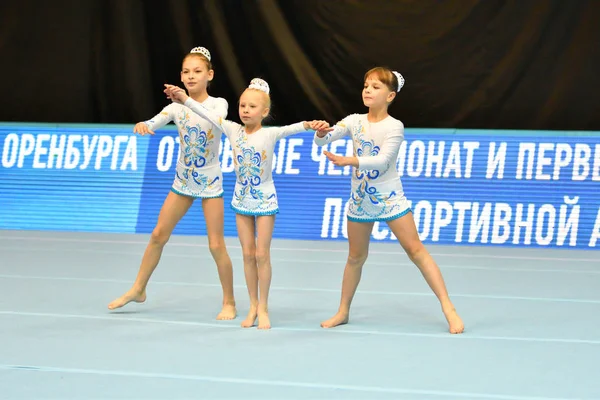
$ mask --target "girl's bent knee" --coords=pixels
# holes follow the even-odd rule
[[[405,247],[406,254],[407,254],[409,258],[413,261],[416,259],[421,255],[427,252],[424,245],[420,242],[418,242],[413,245]]]
[[[222,241],[209,241],[209,250],[213,256],[217,256],[222,254],[226,252],[226,247],[224,242]]]

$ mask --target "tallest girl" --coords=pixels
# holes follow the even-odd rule
[[[142,260],[137,277],[132,287],[125,294],[109,303],[108,308],[112,310],[122,307],[130,302],[144,302],[146,298],[146,286],[161,257],[163,249],[177,224],[190,208],[196,199],[201,199],[205,220],[210,252],[216,264],[223,291],[223,306],[216,319],[222,320],[235,319],[236,311],[233,287],[233,278],[232,263],[227,251],[224,239],[224,221],[223,178],[219,158],[219,148],[222,131],[211,122],[199,116],[183,105],[173,103],[166,106],[158,115],[147,121],[135,125],[134,132],[142,135],[149,134],[171,122],[175,123],[178,129],[180,142],[180,149],[174,181],[162,207]],[[198,102],[225,119],[228,112],[228,102],[224,99],[210,96],[207,91],[207,87],[214,75],[210,53],[205,47],[195,47],[184,57],[181,72],[181,80],[190,96]]]

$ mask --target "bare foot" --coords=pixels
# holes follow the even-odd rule
[[[338,312],[331,318],[321,323],[321,327],[326,328],[331,328],[335,327],[339,325],[347,324],[349,320],[349,315],[345,313]]]
[[[259,313],[258,314],[258,329],[271,329],[271,325],[269,317],[268,312],[261,312]]]
[[[253,326],[257,317],[257,308],[255,307],[251,307],[249,312],[246,318],[240,325],[244,328],[249,328]]]
[[[224,304],[222,309],[221,312],[217,315],[216,319],[219,320],[231,320],[235,319],[237,315],[237,311],[235,305],[229,304]]]
[[[146,299],[146,294],[145,290],[141,291],[141,292],[136,290],[132,288],[122,296],[114,300],[108,305],[108,309],[111,310],[117,309],[122,307],[130,302],[143,303]]]
[[[447,310],[443,310],[445,316],[448,322],[449,326],[449,332],[453,334],[459,334],[464,332],[464,324],[462,320],[456,311],[454,307]]]

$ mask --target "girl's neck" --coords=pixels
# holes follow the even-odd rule
[[[260,123],[253,125],[245,125],[245,132],[248,134],[252,134],[256,132],[262,128],[262,124]]]
[[[388,112],[387,107],[383,106],[385,107],[374,108],[370,108],[368,113],[367,118],[370,122],[379,122],[388,117],[389,116]]]
[[[206,90],[204,90],[197,92],[193,93],[189,93],[189,97],[190,97],[194,100],[201,103],[202,102],[206,100],[209,96]]]

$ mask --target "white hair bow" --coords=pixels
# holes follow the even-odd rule
[[[405,81],[405,80],[402,75],[398,72],[396,71],[392,71],[395,76],[396,76],[398,83],[398,87],[397,92],[399,92],[404,85]]]

